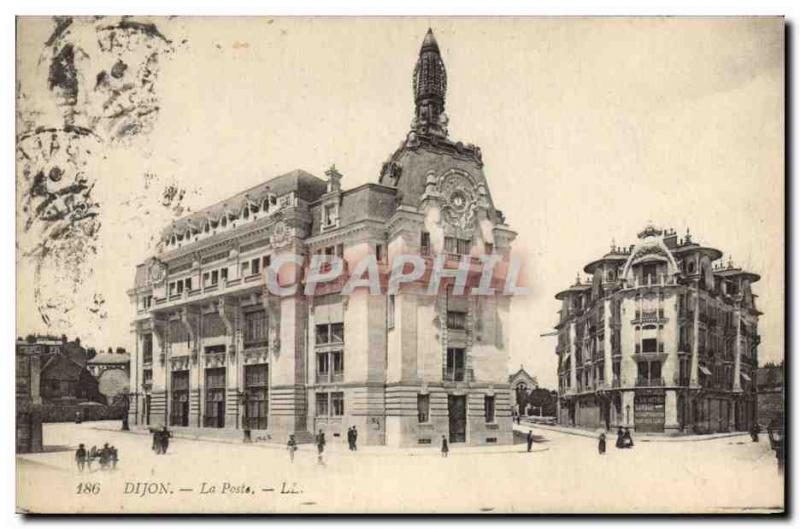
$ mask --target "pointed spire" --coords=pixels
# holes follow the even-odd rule
[[[439,53],[439,49],[438,44],[433,33],[432,29],[429,27],[422,44],[420,52],[421,53],[427,50],[436,51],[434,52]]]
[[[431,134],[441,136],[447,136],[447,118],[444,112],[447,80],[444,64],[441,58],[438,44],[430,28],[423,39],[413,76],[414,101],[416,106],[415,117],[412,123],[412,130],[423,135]]]

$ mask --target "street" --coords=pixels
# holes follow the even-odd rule
[[[783,481],[776,468],[775,456],[763,434],[759,444],[752,443],[747,434],[694,442],[691,437],[675,442],[638,439],[633,450],[617,450],[610,436],[606,455],[598,455],[596,439],[532,427],[536,440],[530,454],[523,443],[505,447],[465,448],[452,444],[449,458],[441,458],[438,448],[406,450],[368,446],[353,454],[337,440],[329,442],[324,466],[318,465],[314,448],[303,444],[292,464],[284,447],[259,443],[250,445],[172,438],[167,455],[154,455],[150,436],[98,428],[118,428],[118,423],[48,424],[43,428],[47,453],[17,456],[17,503],[19,510],[37,512],[199,512],[304,513],[327,512],[546,513],[611,512],[753,512],[782,510]],[[100,447],[107,442],[117,447],[120,459],[117,470],[100,471],[95,462],[91,472],[77,473],[73,453],[79,442]]]

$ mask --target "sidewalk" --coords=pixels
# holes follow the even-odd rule
[[[234,445],[248,447],[286,451],[286,443],[273,440],[265,440],[263,436],[252,434],[253,443],[243,443],[243,431],[231,429],[209,429],[178,427],[173,427],[169,429],[173,438]],[[433,456],[441,457],[440,445],[421,447],[396,447],[377,445],[360,445],[357,451],[349,451],[345,441],[334,438],[335,440],[326,439],[325,453],[334,453],[340,455],[383,455]],[[493,446],[462,446],[451,442],[449,456],[455,456],[480,453],[488,455],[492,454],[527,453],[526,444],[517,444]],[[117,422],[112,425],[108,424],[97,424],[89,427],[96,430],[117,432],[123,434],[143,435],[151,436],[149,429],[139,426],[131,426],[128,432],[121,431]],[[316,452],[316,446],[312,443],[298,444],[298,452]],[[548,447],[531,450],[531,453],[548,451]]]
[[[749,436],[748,432],[725,432],[709,434],[689,434],[685,433],[675,434],[643,433],[633,432],[637,441],[646,442],[696,442],[723,438],[743,436]],[[514,422],[513,427],[516,431],[525,433],[530,429],[538,429],[552,431],[564,434],[580,436],[596,439],[599,433],[599,429],[587,429],[579,427],[570,427],[554,425],[545,425],[524,421],[519,425]],[[612,428],[611,434],[615,434]]]

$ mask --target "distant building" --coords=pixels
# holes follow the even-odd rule
[[[518,399],[518,395],[522,392],[526,394],[530,393],[533,390],[538,388],[538,383],[536,378],[527,373],[521,365],[520,369],[515,373],[509,376],[509,384],[511,389],[513,408],[519,413],[525,414],[527,410],[520,410]]]
[[[758,421],[760,424],[768,426],[774,422],[782,423],[784,419],[784,409],[785,401],[784,392],[785,388],[784,383],[784,370],[782,365],[780,366],[759,367],[757,371],[757,383]]]
[[[41,356],[37,350],[24,346],[24,342],[17,342],[16,353],[16,453],[42,452],[42,427],[40,385],[39,381]]]
[[[89,401],[105,404],[106,400],[99,392],[98,382],[87,368],[68,356],[62,354],[58,354],[50,357],[41,369],[41,393],[42,399],[45,404],[69,405]]]
[[[748,429],[755,418],[755,371],[757,366],[758,326],[759,316],[751,286],[760,276],[731,265],[716,264],[723,252],[694,242],[689,233],[680,241],[676,233],[647,226],[629,248],[615,247],[583,268],[592,279],[575,283],[555,296],[562,304],[557,328],[558,332],[559,423],[590,427],[630,427],[640,431],[668,431],[713,432]]]

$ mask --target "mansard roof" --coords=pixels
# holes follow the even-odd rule
[[[258,205],[271,196],[281,196],[294,191],[298,198],[307,202],[313,202],[326,192],[326,182],[302,169],[296,169],[285,174],[275,177],[256,185],[228,198],[174,221],[162,231],[161,240],[165,241],[173,234],[182,234],[189,230],[195,232],[201,230],[203,225],[207,221],[217,221],[227,214],[238,216],[239,212],[247,205]]]

